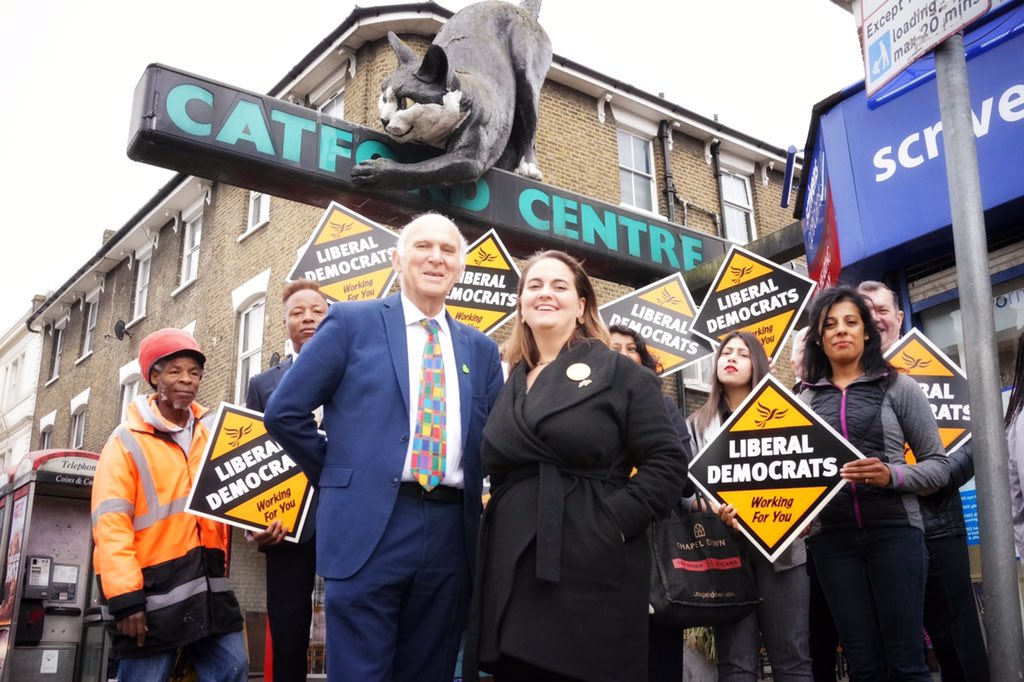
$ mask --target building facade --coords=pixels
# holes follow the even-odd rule
[[[180,173],[143,205],[83,266],[32,314],[29,324],[42,338],[42,359],[31,447],[76,445],[98,452],[134,395],[150,391],[140,376],[136,358],[141,338],[167,325],[192,330],[208,358],[199,401],[206,406],[243,402],[248,379],[288,352],[280,296],[299,250],[316,226],[324,209]],[[556,55],[542,92],[537,148],[545,183],[741,244],[759,239],[793,222],[790,211],[780,208],[785,151]],[[379,129],[377,102],[381,82],[397,63],[385,37],[390,29],[421,53],[450,14],[431,2],[355,10],[318,46],[267,94],[362,126]],[[262,558],[236,532],[231,574],[247,617],[255,668],[259,669],[259,641],[264,613]],[[693,367],[664,383],[674,396],[685,392],[689,409],[702,402],[708,368]],[[609,279],[597,282],[602,304],[631,290],[629,286]],[[310,670],[319,672],[323,663],[314,638]],[[517,259],[530,254],[511,249]]]
[[[33,420],[35,413],[37,384],[41,361],[42,339],[39,334],[30,334],[25,324],[30,313],[28,312],[0,337],[0,409],[0,472],[13,472],[24,455],[30,451],[34,445],[38,450],[46,446],[45,439],[37,441],[33,438]]]

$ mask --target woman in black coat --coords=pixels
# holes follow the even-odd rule
[[[656,624],[652,621],[649,625],[648,654],[648,682],[679,682],[683,679],[684,628]],[[642,336],[636,331],[624,325],[611,325],[609,329],[611,349],[658,374],[662,371],[661,365],[648,349]],[[685,416],[673,400],[667,396],[663,396],[663,402],[682,444],[688,463],[692,458],[691,438]],[[681,495],[687,497],[693,494],[693,484],[688,482]]]
[[[495,681],[585,680],[589,682],[641,682],[646,679],[649,571],[648,525],[666,514],[680,496],[686,475],[686,457],[665,409],[655,375],[607,347],[608,334],[598,315],[595,291],[578,261],[561,251],[548,251],[535,255],[526,265],[519,286],[518,315],[506,349],[511,374],[488,419],[481,451],[485,469],[491,478],[492,495],[483,518],[474,607],[474,628],[467,648],[478,655],[480,667],[495,674]]]

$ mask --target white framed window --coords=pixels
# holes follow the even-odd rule
[[[184,223],[182,265],[180,282],[181,286],[197,279],[200,248],[202,236],[203,219],[201,211],[200,213]]]
[[[149,250],[136,254],[136,259],[135,266],[136,270],[135,287],[133,295],[133,320],[137,320],[142,318],[146,315],[151,266],[152,252]]]
[[[121,411],[120,416],[122,422],[127,418],[127,407],[138,396],[140,387],[140,379],[137,374],[134,379],[128,381],[121,386]]]
[[[20,377],[20,372],[23,358],[23,354],[12,359],[5,369],[4,376],[3,404],[5,408],[11,407],[17,400],[21,394]]]
[[[82,341],[82,345],[80,357],[85,357],[93,351],[95,338],[95,330],[97,325],[99,300],[97,292],[95,297],[91,298],[87,297],[85,304]]]
[[[655,192],[653,154],[650,138],[644,138],[618,128],[617,133],[621,202],[651,212],[655,210]]]
[[[52,340],[50,360],[49,364],[48,381],[53,381],[59,377],[60,369],[60,359],[63,348],[64,334],[64,325],[54,327],[52,334]]]
[[[73,449],[82,449],[84,441],[86,413],[87,411],[84,406],[72,415],[71,430],[71,443],[70,447]]]
[[[239,324],[238,366],[236,392],[236,401],[241,401],[244,397],[251,377],[260,372],[261,368],[262,343],[263,335],[265,304],[265,299],[260,298],[248,306],[240,313]]]
[[[269,222],[270,195],[254,191],[250,191],[249,199],[248,218],[247,223],[246,232],[250,232],[255,231]]]
[[[705,392],[709,392],[711,387],[710,383],[714,372],[714,355],[712,354],[695,363],[688,366],[683,370],[684,385],[689,388]]]
[[[344,119],[344,88],[334,94],[318,107],[319,112],[326,116],[342,120]]]
[[[745,244],[753,240],[756,235],[754,221],[754,215],[750,182],[750,176],[723,169],[720,174],[720,188],[723,205],[723,237],[739,244]]]
[[[53,446],[53,426],[51,425],[41,431],[40,449],[51,449]]]

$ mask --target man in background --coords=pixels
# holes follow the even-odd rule
[[[276,521],[264,532],[251,534],[266,558],[266,581],[267,609],[271,635],[273,682],[303,682],[306,678],[316,561],[315,524],[316,504],[314,498],[298,543],[281,542],[289,530]],[[300,279],[286,284],[282,297],[285,329],[296,356],[313,335],[327,313],[328,302],[314,280]],[[294,363],[294,355],[250,379],[246,397],[246,407],[263,413],[271,395]]]

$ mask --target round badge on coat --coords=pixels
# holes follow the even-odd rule
[[[591,374],[591,368],[586,363],[575,363],[566,368],[566,376],[573,381],[582,381],[587,379]]]

